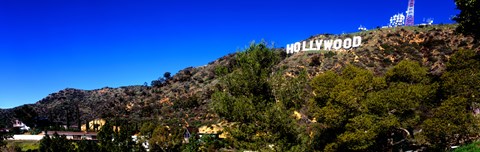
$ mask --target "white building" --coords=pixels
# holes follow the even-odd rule
[[[20,130],[25,131],[31,130],[29,129],[31,128],[27,126],[22,122],[18,120],[15,120],[14,124],[13,125],[14,128],[20,128]]]

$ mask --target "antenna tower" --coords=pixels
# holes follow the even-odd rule
[[[414,24],[414,5],[415,1],[414,3],[415,0],[409,0],[408,7],[408,8],[406,12],[407,16],[406,14],[406,20],[405,25],[408,26],[413,26]]]

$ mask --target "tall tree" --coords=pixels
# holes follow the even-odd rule
[[[98,134],[98,139],[101,151],[106,152],[110,151],[115,149],[113,141],[115,132],[114,132],[112,123],[108,121],[103,125]]]
[[[456,4],[458,10],[460,10],[460,14],[458,14],[453,20],[460,24],[459,25],[456,30],[467,35],[473,35],[476,39],[477,41],[480,40],[480,2],[477,0],[455,0],[455,4]]]
[[[298,133],[298,127],[294,127],[294,121],[290,116],[293,112],[280,104],[276,104],[276,100],[274,94],[270,78],[273,68],[281,59],[279,54],[273,50],[268,48],[266,43],[252,44],[249,48],[242,52],[236,54],[234,67],[231,73],[223,77],[220,89],[212,95],[212,105],[217,114],[228,121],[235,124],[226,129],[230,136],[229,141],[235,147],[246,149],[257,150],[272,148],[281,151],[285,151],[295,148],[299,142]]]
[[[478,118],[474,117],[473,114],[480,109],[480,99],[478,98],[480,95],[480,55],[476,52],[472,50],[461,50],[453,54],[447,64],[447,70],[441,77],[441,90],[444,100],[441,105],[433,110],[433,116],[425,121],[423,124],[424,132],[423,134],[435,150],[446,150],[451,146],[470,141],[472,137],[477,136],[480,129]]]
[[[166,80],[170,80],[171,78],[171,73],[169,72],[165,72],[163,76]]]
[[[138,148],[141,148],[138,144],[133,141],[132,137],[134,130],[133,125],[124,122],[124,120],[118,120],[113,122],[107,121],[104,126],[103,125],[98,134],[98,138],[100,151],[105,152],[123,152],[136,151],[141,150]]]
[[[79,105],[78,104],[80,103],[76,102],[78,103],[75,103],[75,115],[77,122],[77,128],[76,128],[79,132],[81,129],[81,125],[82,127],[81,121],[81,117]],[[88,122],[87,123],[88,125]]]
[[[280,70],[274,75],[270,81],[272,85],[274,95],[277,101],[281,101],[280,104],[283,104],[284,107],[288,109],[293,109],[297,110],[301,108],[305,103],[308,99],[308,76],[307,72],[304,68],[298,75],[294,76],[286,76],[285,72],[284,70]]]

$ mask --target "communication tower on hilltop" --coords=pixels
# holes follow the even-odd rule
[[[406,15],[406,20],[405,25],[408,26],[413,26],[414,24],[414,2],[415,4],[414,0],[409,0],[407,12],[406,10],[407,17]]]
[[[432,18],[427,18],[429,19],[424,19],[424,23],[428,25],[432,25],[434,21],[434,19]]]
[[[367,28],[361,25],[360,26],[358,29],[360,31],[367,31]]]

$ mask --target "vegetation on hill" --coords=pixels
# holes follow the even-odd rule
[[[271,50],[263,43],[258,44],[253,44],[246,50],[237,54],[235,59],[236,63],[233,66],[233,71],[221,79],[221,82],[217,90],[212,96],[212,106],[215,112],[222,118],[230,122],[235,124],[227,130],[231,137],[230,141],[233,147],[245,149],[260,149],[269,145],[273,145],[275,149],[280,151],[293,150],[299,151],[301,147],[297,147],[301,144],[301,139],[298,135],[301,133],[299,129],[295,127],[295,123],[294,119],[290,117],[292,110],[288,109],[284,104],[277,102],[278,100],[273,88],[272,80],[271,76],[273,67],[278,64],[281,59],[279,53]]]
[[[280,57],[274,51],[266,48],[264,44],[253,45],[244,52],[237,54],[236,59],[237,63],[230,74],[224,76],[217,91],[212,96],[212,104],[215,111],[222,118],[233,124],[227,130],[231,136],[228,140],[233,147],[243,149],[287,151],[371,151],[414,150],[422,148],[433,151],[443,151],[454,145],[470,142],[478,136],[478,119],[474,115],[478,103],[477,99],[480,82],[480,56],[478,51],[466,50],[460,50],[450,56],[445,68],[441,73],[432,73],[429,68],[421,65],[422,61],[404,60],[396,65],[387,69],[386,74],[376,75],[371,71],[347,64],[338,71],[332,70],[316,75],[310,82],[309,86],[297,87],[291,84],[280,84],[276,73],[282,73],[283,69],[273,73],[271,65]],[[305,118],[297,122],[291,116],[295,110],[301,111]],[[295,88],[287,92],[276,94],[283,89],[272,87],[277,85],[286,88]],[[306,104],[304,100],[292,98],[297,96],[308,97],[310,93],[312,97]],[[302,72],[298,71],[296,78],[302,78]],[[280,77],[289,77],[288,73]]]
[[[114,88],[105,88],[94,90],[65,89],[50,95],[36,103],[2,111],[1,117],[7,117],[0,124],[4,127],[11,125],[11,121],[15,118],[14,113],[30,113],[35,112],[37,116],[48,119],[52,123],[77,125],[79,121],[83,124],[88,120],[101,117],[106,118],[118,117],[133,120],[147,120],[156,119],[158,115],[163,120],[181,118],[185,117],[185,121],[191,124],[199,124],[213,122],[218,120],[207,104],[211,101],[210,97],[215,90],[220,77],[233,71],[236,54],[231,54],[212,62],[205,66],[193,68],[187,68],[168,78],[164,77],[159,78],[161,85],[147,86],[143,85]],[[478,49],[478,44],[474,43],[472,38],[454,34],[455,25],[444,25],[442,26],[420,27],[407,27],[375,30],[356,33],[353,35],[360,35],[364,38],[362,47],[355,50],[334,52],[319,53],[301,52],[285,58],[286,54],[280,49],[275,49],[282,60],[272,68],[272,72],[282,74],[294,75],[302,71],[306,71],[308,79],[316,75],[332,69],[337,72],[345,65],[349,64],[372,71],[376,75],[382,75],[390,67],[397,64],[401,61],[407,59],[418,61],[427,68],[429,73],[440,74],[445,70],[445,63],[452,54],[461,49]],[[313,37],[328,37],[323,35]],[[16,117],[26,117],[21,114]],[[337,37],[349,36],[341,35]]]
[[[477,109],[475,96],[478,92],[480,61],[480,56],[474,51],[459,51],[453,55],[448,63],[446,72],[440,76],[429,75],[426,68],[421,66],[415,61],[403,61],[388,70],[384,76],[374,76],[372,72],[351,66],[344,68],[340,74],[329,72],[316,76],[312,81],[312,87],[315,95],[310,106],[312,116],[318,120],[317,141],[323,141],[315,144],[320,150],[331,151],[363,151],[367,150],[382,151],[388,151],[394,149],[412,150],[412,145],[422,145],[436,151],[442,151],[451,146],[467,142],[478,135],[478,118],[474,117],[474,109]]]
[[[409,150],[410,149],[447,150],[449,146],[466,143],[477,139],[477,117],[472,112],[478,108],[480,59],[479,54],[479,44],[474,42],[473,37],[455,34],[456,25],[442,25],[438,26],[402,27],[375,30],[335,36],[340,38],[358,34],[363,37],[362,47],[351,50],[313,52],[301,52],[288,56],[283,49],[270,48],[265,43],[253,44],[244,51],[228,55],[201,67],[190,67],[173,74],[167,72],[157,80],[153,80],[150,85],[129,86],[117,88],[104,88],[93,90],[66,89],[50,95],[36,103],[0,111],[0,128],[10,126],[13,119],[20,119],[28,125],[41,130],[79,130],[80,125],[96,118],[104,118],[118,126],[128,126],[133,131],[125,134],[139,133],[149,139],[150,145],[158,150],[172,149],[209,150],[221,148],[251,150],[304,151],[385,151],[397,149]],[[220,122],[229,122],[224,131],[230,135],[225,141],[218,141],[205,137],[207,142],[196,142],[186,145],[181,143],[183,128],[215,124]],[[310,38],[328,38],[334,35],[318,35]]]

